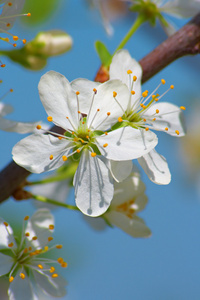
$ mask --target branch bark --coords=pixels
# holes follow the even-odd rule
[[[140,61],[140,63],[143,69],[143,76],[142,81],[145,82],[161,70],[174,61],[179,58],[185,55],[194,55],[200,53],[200,14],[199,14],[191,20],[191,21],[161,44],[145,57]],[[1,171],[0,176],[0,202],[2,202],[12,195],[17,188],[19,186],[23,183],[26,178],[31,173],[19,166],[13,161]],[[96,77],[97,81],[102,81],[102,80],[98,80],[98,74],[103,74],[103,82],[108,79],[108,75],[100,68],[98,72]],[[55,126],[51,129],[57,133],[63,130]]]

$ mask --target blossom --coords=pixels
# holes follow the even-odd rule
[[[130,126],[134,131],[138,129],[143,132],[144,142],[146,138],[145,133],[150,131],[151,129],[165,132],[173,136],[183,136],[185,133],[182,110],[186,110],[184,106],[179,107],[173,104],[166,102],[160,102],[160,100],[169,90],[174,88],[173,85],[161,95],[157,94],[157,90],[161,85],[165,84],[164,78],[155,90],[149,95],[148,91],[141,92],[141,84],[142,70],[140,66],[130,55],[127,50],[120,50],[115,55],[110,66],[110,79],[120,79],[126,86],[129,91],[129,96],[128,104],[124,112],[119,121],[118,126]],[[167,184],[170,182],[171,178],[167,163],[164,157],[157,153],[155,149],[151,151],[137,159],[150,179],[157,184]],[[121,98],[117,95],[119,102]]]
[[[17,16],[28,16],[32,15],[30,13],[24,14],[20,14],[23,8],[25,1],[26,0],[17,0],[13,1],[7,0],[3,0],[1,1],[0,2],[0,9],[2,9],[2,11],[0,17],[0,31],[1,33],[5,33],[12,36],[13,37],[13,41],[15,41],[19,40],[19,37],[8,32],[13,26]],[[16,44],[15,42],[14,44],[10,43],[10,42],[9,38],[6,38],[0,37],[0,39],[5,41],[13,45],[15,48]],[[24,38],[21,42],[26,43],[26,41]]]
[[[47,119],[65,130],[65,135],[47,134],[38,134],[32,135],[24,139],[15,145],[13,149],[13,158],[15,162],[30,171],[35,173],[39,173],[56,169],[65,163],[69,157],[80,160],[73,182],[75,189],[75,196],[76,204],[81,211],[86,214],[92,216],[97,216],[105,212],[109,206],[113,196],[113,180],[109,168],[109,159],[120,161],[134,159],[146,154],[156,146],[157,142],[157,138],[155,134],[151,132],[145,132],[145,142],[140,130],[137,130],[130,127],[123,128],[113,131],[107,131],[114,124],[115,124],[122,111],[127,107],[129,92],[126,85],[117,80],[111,80],[102,84],[97,83],[84,79],[77,79],[70,84],[64,76],[51,70],[41,77],[39,85],[39,94],[44,107],[48,115]],[[115,98],[116,92],[120,97],[121,105]],[[39,124],[38,129],[42,129]]]
[[[1,102],[0,103],[0,130],[3,130],[9,132],[15,132],[24,134],[27,133],[32,132],[34,131],[36,126],[39,123],[37,122],[20,122],[14,121],[4,118],[6,115],[13,112],[13,107],[10,105],[5,104]],[[5,97],[7,93],[3,96],[2,96],[0,100]],[[10,89],[9,92],[13,92],[13,89]]]
[[[181,18],[189,18],[197,14],[200,10],[200,1],[198,0],[174,0],[170,1],[166,0],[130,0],[131,4],[131,5],[130,9],[139,13],[142,14],[145,19],[150,21],[151,24],[154,25],[157,17],[166,32],[169,36],[175,32],[175,29],[172,23],[166,19],[165,15],[163,15],[163,13],[169,15],[170,15]]]
[[[145,194],[145,185],[141,180],[138,172],[133,172],[135,173],[131,173],[127,179],[119,183],[115,182],[114,187],[114,195],[113,199],[109,208],[106,212],[102,217],[106,222],[108,224],[113,225],[118,227],[133,237],[150,237],[151,233],[150,229],[146,225],[142,218],[138,217],[137,213],[143,210],[146,205],[148,200]],[[95,218],[91,219],[86,217],[91,226],[96,229],[103,228],[102,224],[96,223],[101,218]]]
[[[67,266],[67,263],[60,257],[56,260],[48,259],[42,255],[53,249],[61,249],[63,245],[57,245],[48,247],[47,245],[53,240],[52,233],[54,226],[54,220],[48,209],[40,209],[30,218],[26,216],[23,223],[21,238],[16,240],[11,226],[0,217],[0,229],[1,233],[0,240],[0,276],[6,275],[7,279],[10,283],[8,290],[9,299],[16,300],[24,299],[24,295],[26,295],[26,299],[30,299],[39,300],[38,293],[43,293],[55,297],[61,297],[66,294],[65,285],[66,285],[66,281],[56,273],[53,264],[60,264],[62,268]]]

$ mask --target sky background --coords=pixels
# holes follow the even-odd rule
[[[55,241],[64,244],[62,255],[68,263],[68,268],[62,272],[68,282],[67,296],[62,299],[79,300],[125,299],[144,300],[200,300],[200,264],[199,260],[200,246],[200,197],[197,176],[192,179],[183,156],[181,138],[172,137],[163,133],[158,133],[159,143],[156,148],[159,153],[166,157],[172,174],[172,182],[167,186],[159,186],[151,182],[140,168],[149,202],[145,210],[139,214],[145,221],[147,225],[152,231],[152,237],[145,239],[135,239],[118,229],[107,228],[103,231],[96,231],[88,225],[80,213],[58,208],[54,213],[56,223]],[[131,26],[134,19],[134,14],[113,23],[115,32],[111,38],[107,36],[101,22],[98,12],[88,9],[85,1],[76,0],[72,1],[61,1],[61,5],[50,20],[37,27],[28,27],[17,21],[11,32],[30,41],[38,31],[54,29],[61,29],[66,31],[72,36],[74,43],[72,50],[68,53],[61,56],[49,59],[47,66],[41,71],[34,72],[27,70],[3,57],[6,68],[1,68],[1,95],[12,87],[15,91],[6,97],[3,101],[12,105],[15,110],[8,118],[21,121],[29,121],[46,120],[46,113],[40,101],[37,86],[41,76],[49,70],[54,70],[66,76],[69,81],[81,77],[93,80],[100,65],[98,57],[94,49],[94,41],[99,40],[105,42],[109,50],[113,51]],[[195,106],[194,101],[199,99],[199,73],[200,61],[199,57],[184,57],[173,63],[151,79],[142,88],[151,91],[159,84],[161,78],[166,79],[166,86],[174,84],[175,88],[166,95],[164,100],[187,108],[185,114],[186,122],[189,126],[192,121],[191,113]],[[126,47],[134,58],[139,60],[167,38],[159,24],[153,29],[147,23],[133,37]],[[18,203],[11,199],[0,205],[0,215],[12,224],[20,224],[25,215],[34,213],[35,209],[32,201]],[[24,136],[13,133],[7,133],[0,131],[1,146],[0,150],[1,156],[0,165],[1,169],[10,162],[12,147]],[[178,21],[176,26],[180,26],[186,22]],[[32,179],[39,178],[33,175]]]

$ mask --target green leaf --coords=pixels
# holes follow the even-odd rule
[[[95,48],[100,59],[103,66],[108,67],[110,65],[112,58],[112,56],[104,44],[100,41],[96,41],[95,44]]]

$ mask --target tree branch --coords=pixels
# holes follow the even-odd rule
[[[185,55],[192,55],[200,53],[200,14],[199,14],[182,28],[156,48],[150,53],[140,61],[140,63],[143,69],[143,76],[142,81],[145,82],[161,70],[174,61],[179,58]],[[19,187],[30,174],[29,172],[12,161],[12,162],[1,171],[0,176],[0,202],[5,201],[8,197],[12,195],[14,191]],[[96,79],[98,81],[104,81],[108,79],[108,75],[104,69],[100,68],[97,74]],[[64,130],[55,126],[51,129],[56,132],[60,132]],[[100,74],[104,76],[103,80],[97,79]]]

